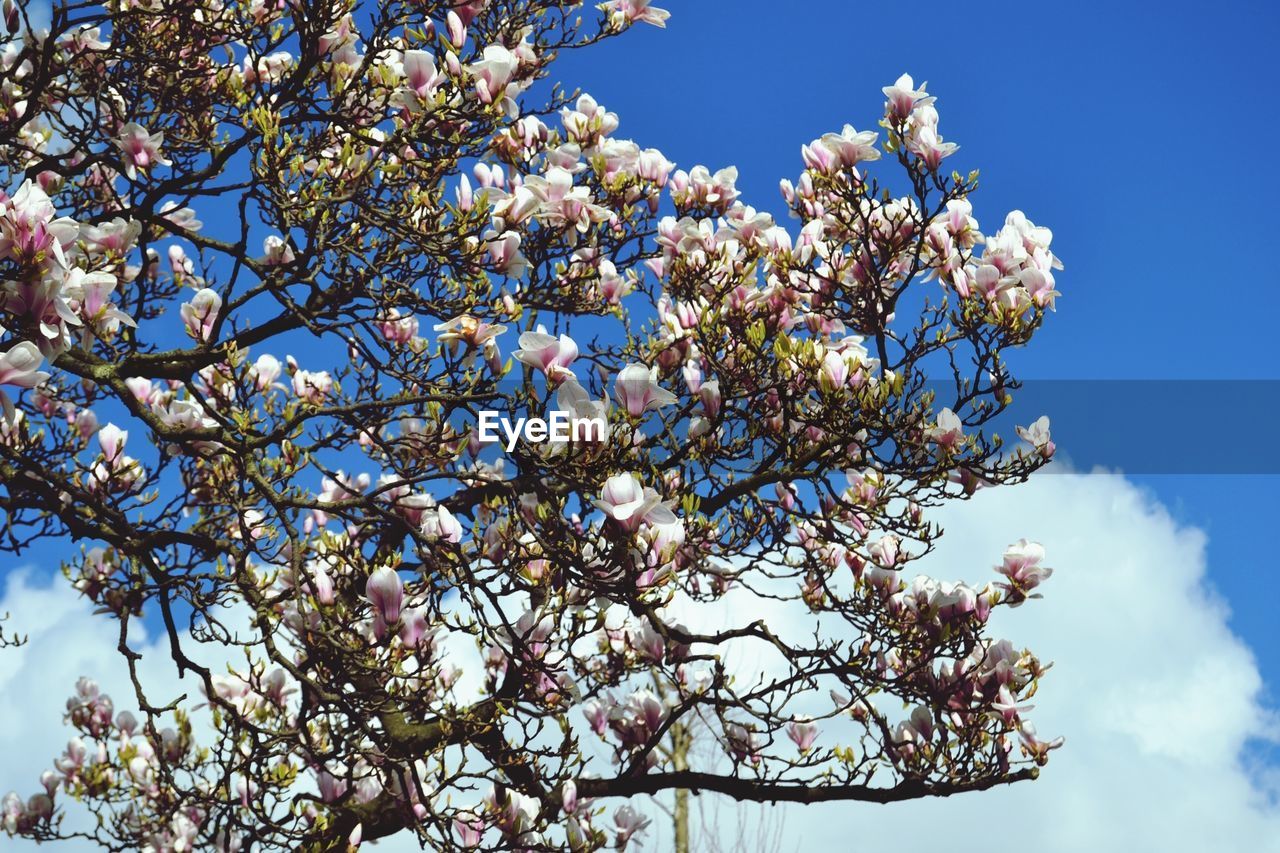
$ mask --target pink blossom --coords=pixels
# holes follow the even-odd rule
[[[644,830],[650,823],[650,819],[642,815],[630,805],[623,805],[616,810],[613,817],[614,823],[617,828],[616,848],[624,849],[635,834]]]
[[[572,780],[568,780],[561,786],[561,800],[564,813],[570,815],[576,812],[578,808],[578,799],[576,783]]]
[[[399,635],[401,642],[405,647],[414,649],[419,648],[424,638],[429,636],[428,625],[428,610],[424,605],[404,610],[402,617],[402,623]]]
[[[260,262],[266,266],[283,266],[293,263],[296,258],[293,249],[286,240],[276,235],[270,235],[264,238],[263,245],[264,256]]]
[[[641,178],[652,182],[660,187],[664,187],[675,164],[667,160],[658,149],[645,149],[640,152],[637,158],[635,168],[636,175]]]
[[[607,729],[610,712],[610,705],[606,705],[599,698],[593,698],[584,703],[580,707],[592,730],[602,737]]]
[[[371,573],[367,581],[365,596],[374,609],[375,621],[375,632],[381,637],[385,632],[386,626],[393,624],[399,619],[404,595],[403,584],[396,570],[383,565]]]
[[[882,89],[887,99],[885,106],[887,114],[892,118],[901,119],[908,117],[917,105],[924,105],[932,103],[934,98],[926,94],[924,85],[919,90],[915,90],[912,76],[903,73],[893,85]]]
[[[663,504],[659,495],[654,489],[644,486],[638,476],[632,473],[622,473],[609,478],[602,489],[600,498],[592,501],[594,505],[625,530],[635,531],[646,521],[661,524],[668,524],[677,520],[676,516]]]
[[[1034,725],[1028,721],[1020,723],[1019,732],[1024,752],[1039,765],[1047,764],[1048,752],[1063,745],[1065,739],[1061,737],[1048,741],[1039,740]]]
[[[759,736],[747,727],[737,723],[727,723],[724,727],[725,742],[726,748],[735,761],[747,761],[752,764],[758,764],[761,760]]]
[[[422,535],[429,541],[442,541],[455,544],[460,543],[463,533],[462,525],[445,506],[438,506],[423,513],[420,528]]]
[[[1030,596],[1026,593],[1035,588],[1052,575],[1053,570],[1039,565],[1046,555],[1043,545],[1022,539],[1008,547],[1005,552],[1002,565],[994,569],[1009,579],[1009,583],[998,585],[1008,592],[1010,605],[1016,607],[1028,598],[1039,598],[1038,594]]]
[[[334,604],[336,600],[335,589],[333,580],[323,563],[317,561],[310,564],[309,572],[310,576],[308,590],[314,595],[317,603],[326,606]]]
[[[156,164],[168,166],[172,163],[161,155],[161,149],[164,139],[164,133],[149,134],[146,129],[133,122],[129,122],[122,127],[116,141],[117,145],[123,153],[125,162],[125,174],[131,179],[136,179],[138,171],[147,172]]]
[[[707,419],[713,421],[718,417],[722,403],[719,381],[715,380],[707,380],[702,383],[698,393]]]
[[[300,398],[307,402],[317,406],[322,405],[334,386],[332,378],[327,371],[315,372],[299,369],[293,373],[292,383],[295,394]]]
[[[808,754],[819,733],[819,727],[807,718],[797,718],[788,725],[787,731],[788,735],[802,754]]]
[[[658,370],[639,363],[627,365],[620,373],[615,382],[615,394],[619,402],[631,417],[639,417],[647,411],[675,403],[677,399],[675,395],[661,387],[658,381]]]
[[[380,330],[385,340],[402,345],[407,344],[417,336],[419,325],[417,318],[411,315],[407,316],[403,315],[395,308],[391,308],[384,319],[380,323]]]
[[[107,423],[97,434],[104,458],[109,467],[114,467],[116,462],[121,458],[128,436],[128,432],[120,429],[112,423]]]
[[[506,48],[500,45],[487,45],[483,51],[483,58],[469,66],[468,70],[474,78],[476,93],[482,103],[492,103],[501,97],[515,74],[518,64],[516,56]]]
[[[282,372],[281,364],[277,358],[269,354],[263,354],[258,357],[250,370],[256,386],[260,391],[265,391],[270,388]]]
[[[948,408],[944,408],[937,414],[935,426],[925,431],[928,439],[945,450],[953,452],[959,449],[964,441],[963,423],[954,411]]]
[[[667,10],[649,6],[651,0],[610,0],[602,6],[612,13],[611,19],[619,25],[639,22],[665,29],[667,19],[671,16]]]
[[[539,326],[537,332],[524,332],[519,339],[519,349],[513,353],[513,357],[518,361],[544,373],[550,380],[558,382],[573,376],[568,366],[578,357],[578,345],[567,335],[561,334],[558,338],[546,333],[544,327]]]
[[[1031,444],[1044,459],[1050,459],[1056,451],[1056,446],[1050,437],[1050,421],[1048,416],[1042,416],[1027,427],[1016,427],[1016,431],[1019,437]]]
[[[481,841],[485,827],[484,821],[472,812],[461,812],[453,819],[453,829],[459,840],[461,846],[468,849],[478,847]]]
[[[490,262],[498,271],[511,278],[518,278],[523,276],[528,267],[528,261],[520,251],[520,247],[522,239],[519,233],[512,231],[506,231],[500,234],[490,228],[483,236],[485,248]]]
[[[0,356],[0,384],[6,384],[24,388],[32,388],[48,379],[50,374],[37,370],[45,360],[38,347],[30,342],[24,341],[16,344]]]
[[[942,141],[934,126],[923,126],[914,131],[908,148],[918,155],[930,171],[936,171],[939,167],[942,159],[954,153],[958,148],[958,144]]]
[[[393,101],[411,112],[428,111],[433,107],[435,94],[440,85],[446,78],[437,71],[434,58],[430,52],[419,50],[412,50],[405,53],[403,59],[403,69],[405,76],[405,85],[393,96]]]
[[[222,299],[217,292],[209,288],[202,288],[186,303],[181,306],[180,314],[190,335],[200,342],[209,342],[222,305]]]
[[[831,174],[842,169],[851,168],[862,162],[879,160],[881,154],[875,143],[878,135],[873,131],[858,132],[850,125],[846,125],[840,134],[829,133],[808,145],[802,147],[802,156],[807,167],[824,174]]]

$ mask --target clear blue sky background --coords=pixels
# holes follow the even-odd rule
[[[1040,379],[1279,379],[1275,356],[1280,297],[1276,154],[1280,5],[1269,3],[985,3],[979,10],[966,4],[654,0],[673,13],[665,32],[644,26],[603,47],[563,59],[556,75],[570,85],[580,85],[623,119],[619,134],[660,149],[683,167],[737,165],[746,202],[779,212],[778,179],[799,174],[799,145],[846,122],[873,130],[884,101],[879,89],[907,71],[939,97],[942,134],[962,146],[949,165],[983,171],[975,211],[984,228],[994,229],[1012,207],[1055,230],[1054,249],[1065,262],[1058,313],[1019,362],[1023,376]],[[1273,546],[1280,476],[1143,475],[1132,478],[1152,489],[1180,520],[1203,528],[1210,537],[1211,578],[1231,604],[1233,626],[1256,651],[1273,700],[1280,692],[1280,648],[1275,629],[1280,583]],[[1170,399],[1167,411],[1092,413],[1103,432],[1112,419],[1147,417],[1153,433],[1180,432],[1179,420],[1194,413],[1221,412],[1213,428],[1183,437],[1188,455],[1227,441],[1264,447],[1280,440],[1280,420],[1235,422],[1232,399],[1195,399],[1190,385],[1185,400]]]

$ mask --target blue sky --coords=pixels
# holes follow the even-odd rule
[[[948,165],[983,172],[974,214],[990,229],[1013,207],[1054,230],[1054,250],[1065,262],[1058,313],[1016,364],[1031,379],[1276,379],[1275,323],[1280,311],[1280,271],[1270,258],[1279,245],[1272,203],[1280,192],[1271,147],[1280,127],[1274,104],[1279,75],[1273,50],[1280,33],[1280,7],[1265,3],[1216,3],[1210,16],[1196,3],[985,3],[978,14],[967,3],[857,4],[828,0],[790,3],[665,0],[673,14],[665,32],[643,26],[597,49],[563,59],[558,77],[589,92],[622,118],[619,134],[659,148],[681,166],[737,164],[745,202],[781,212],[777,180],[799,175],[799,145],[847,123],[874,130],[884,100],[879,90],[905,71],[939,97],[942,134],[962,147]],[[1141,472],[1130,479],[1151,489],[1177,519],[1208,533],[1210,577],[1233,609],[1232,626],[1253,647],[1269,686],[1280,685],[1280,650],[1273,630],[1280,578],[1265,542],[1279,504],[1274,463],[1270,475],[1224,476]],[[1234,422],[1232,399],[1201,399],[1203,386],[1188,386],[1185,400],[1169,394],[1169,410],[1116,412],[1115,427],[1130,429],[1141,418],[1152,435],[1178,434],[1180,420],[1194,414],[1201,431],[1182,436],[1188,455],[1220,442],[1266,445],[1276,440],[1271,422]],[[1271,387],[1258,389],[1265,413],[1280,413]],[[1233,410],[1257,418],[1259,400]],[[1110,429],[1106,412],[1097,412],[1098,436]],[[1070,436],[1059,434],[1064,453],[1072,455]]]

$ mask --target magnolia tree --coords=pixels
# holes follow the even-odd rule
[[[905,75],[888,88],[878,132],[847,127],[804,146],[800,179],[781,183],[790,227],[740,201],[734,168],[677,167],[658,151],[617,136],[618,116],[550,81],[556,56],[668,17],[642,0],[583,7],[568,0],[335,0],[116,0],[42,7],[3,0],[7,37],[0,62],[0,315],[2,548],[16,555],[63,551],[67,578],[116,628],[133,695],[106,696],[87,672],[66,707],[71,739],[50,770],[0,807],[6,832],[42,841],[66,837],[116,850],[341,850],[402,832],[435,849],[622,849],[645,828],[644,797],[678,791],[711,792],[746,802],[889,801],[955,794],[1033,778],[1058,741],[1040,739],[1025,714],[1044,667],[1032,653],[988,633],[993,609],[1021,605],[1048,574],[1040,546],[1020,540],[978,585],[934,580],[910,570],[942,533],[929,511],[984,486],[1021,482],[1054,453],[1044,418],[1006,448],[989,428],[1017,388],[1004,352],[1031,340],[1055,299],[1051,234],[1016,211],[985,236],[970,206],[977,175],[950,172],[934,99]],[[481,419],[546,417],[555,410],[574,420],[567,440],[530,421],[511,441],[482,442]],[[143,628],[158,632],[182,681],[149,686],[138,664]],[[671,746],[670,733],[697,730],[719,745],[715,762]]]

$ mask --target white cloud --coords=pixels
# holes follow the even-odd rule
[[[66,698],[73,693],[76,680],[83,675],[94,677],[120,708],[136,707],[126,665],[116,650],[119,638],[118,623],[92,614],[92,606],[61,577],[37,577],[33,569],[23,568],[7,574],[0,612],[11,614],[4,626],[6,634],[25,634],[29,641],[21,647],[0,650],[0,790],[0,795],[14,789],[24,798],[41,790],[38,780],[75,732],[63,722]],[[138,665],[145,684],[164,685],[174,692],[164,702],[181,693],[167,644],[149,641],[141,623],[131,623],[131,645],[144,655]],[[5,850],[48,850],[32,843],[2,837]],[[74,840],[60,847],[66,851],[95,850],[97,846]],[[193,679],[187,679],[189,695],[197,695]]]
[[[1227,608],[1206,580],[1205,536],[1199,530],[1178,526],[1158,503],[1118,475],[1042,475],[1024,486],[980,492],[972,501],[939,514],[948,534],[923,569],[938,577],[984,582],[1007,544],[1023,536],[1043,542],[1056,573],[1043,587],[1045,598],[999,614],[997,632],[1057,663],[1044,680],[1031,716],[1042,736],[1067,736],[1037,781],[955,798],[888,805],[844,804],[784,808],[786,824],[779,850],[929,853],[942,849],[1000,851],[1191,851],[1220,850],[1280,851],[1280,809],[1268,793],[1274,787],[1248,771],[1250,739],[1274,739],[1275,719],[1261,704],[1263,684],[1250,649],[1229,630]],[[653,836],[651,850],[668,843],[669,832]]]
[[[1250,739],[1270,737],[1275,722],[1261,704],[1262,682],[1249,648],[1229,630],[1227,609],[1206,581],[1205,538],[1198,530],[1178,526],[1156,502],[1117,475],[1042,475],[1028,485],[980,493],[973,501],[942,513],[948,532],[926,569],[938,577],[985,581],[1006,545],[1022,535],[1045,543],[1055,574],[1044,587],[1045,599],[1002,614],[997,628],[1017,644],[1028,646],[1057,664],[1046,678],[1032,715],[1042,735],[1068,737],[1038,781],[956,798],[891,805],[831,804],[803,809],[788,806],[781,850],[932,852],[941,849],[999,851],[1225,850],[1280,851],[1280,809],[1268,798],[1266,785],[1246,769]],[[94,673],[122,707],[132,693],[116,652],[116,624],[96,616],[59,577],[51,585],[19,570],[7,577],[0,609],[14,614],[8,628],[32,635],[29,646],[0,651],[0,789],[29,793],[70,734],[61,721],[64,701],[78,675]],[[173,685],[174,668],[163,642],[142,644],[142,666],[153,682]],[[383,851],[417,849],[410,838],[379,845]],[[653,849],[669,845],[669,831],[650,834]]]

